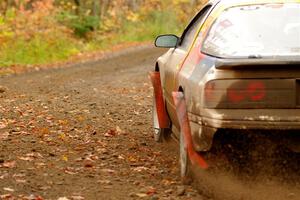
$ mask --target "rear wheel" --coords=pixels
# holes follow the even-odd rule
[[[169,139],[171,131],[169,128],[160,128],[159,123],[157,110],[156,103],[155,99],[153,99],[153,107],[152,111],[153,117],[154,136],[155,141],[158,142],[162,142],[168,139]]]

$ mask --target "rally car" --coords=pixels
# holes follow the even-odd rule
[[[153,115],[154,131],[154,137],[156,141],[160,141],[172,134],[180,141],[180,152],[181,174],[184,179],[187,175],[187,165],[192,161],[205,169],[209,167],[205,159],[201,156],[201,152],[208,152],[212,147],[215,134],[220,130],[269,130],[300,130],[300,1],[294,0],[259,0],[255,1],[243,0],[238,1],[226,0],[208,2],[191,21],[180,37],[171,34],[158,36],[155,42],[156,47],[170,48],[165,54],[158,58],[154,71],[150,73],[154,89]],[[300,132],[295,131],[295,136],[291,145],[285,144],[295,151],[299,151],[299,138]]]

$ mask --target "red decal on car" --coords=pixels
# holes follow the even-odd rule
[[[185,134],[184,135],[185,146],[187,147],[188,155],[190,159],[193,164],[198,164],[202,169],[206,169],[208,168],[208,164],[207,163],[201,155],[194,150],[192,139],[191,130],[190,126],[187,112],[186,108],[186,104],[183,93],[181,92],[173,92],[172,94],[173,98],[176,108],[177,116],[180,124],[181,130],[181,134]]]
[[[163,97],[160,74],[159,72],[150,72],[149,74],[154,90],[154,95],[156,104],[158,119],[160,128],[169,128],[169,119],[167,114]]]

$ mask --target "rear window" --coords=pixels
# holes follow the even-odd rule
[[[287,3],[285,4],[271,4],[257,5],[233,7],[226,10],[222,13],[212,26],[204,43],[202,49],[204,53],[218,57],[225,58],[249,57],[254,58],[268,57],[285,56],[300,56],[300,4],[292,3]]]

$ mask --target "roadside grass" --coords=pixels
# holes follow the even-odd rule
[[[0,65],[4,66],[19,65],[37,65],[50,63],[67,59],[71,56],[80,52],[80,47],[69,38],[61,36],[63,34],[59,34],[56,38],[55,35],[50,36],[46,38],[41,35],[36,35],[29,40],[27,40],[21,37],[14,40],[9,41],[1,45],[0,52]]]
[[[178,34],[182,27],[175,15],[171,10],[167,10],[163,11],[153,11],[144,18],[143,20],[131,21],[124,19],[121,23],[119,28],[109,32],[104,32],[100,30],[96,30],[92,32],[86,37],[79,37],[73,34],[66,33],[60,29],[51,28],[47,34],[36,33],[29,38],[24,35],[10,37],[4,42],[0,42],[0,67],[36,65],[48,64],[68,60],[72,57],[80,53],[83,54],[93,51],[106,50],[112,48],[113,46],[125,43],[153,41],[157,35],[165,33],[171,33]]]

